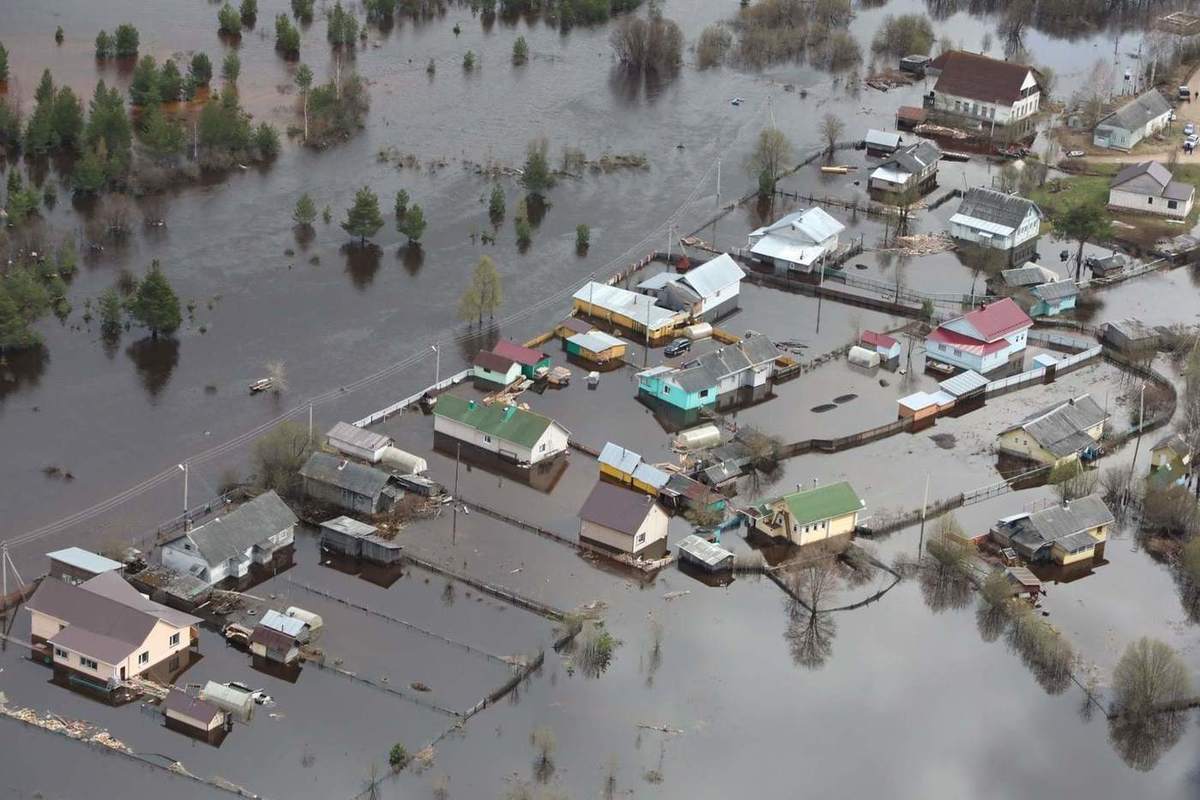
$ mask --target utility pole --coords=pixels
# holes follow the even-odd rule
[[[436,343],[430,346],[435,353],[435,388],[440,382],[440,346]]]
[[[1126,503],[1128,503],[1130,496],[1134,473],[1144,425],[1144,396],[1147,382],[1143,381],[1140,391],[1139,408],[1139,419],[1137,437],[1135,441],[1135,448],[1133,457],[1131,461],[1130,472],[1126,488]]]
[[[313,441],[313,405],[314,404],[310,403],[308,411],[308,439],[310,443]]]
[[[816,329],[815,333],[819,335],[822,301],[822,295],[824,268],[825,253],[823,252],[819,262],[819,278],[817,290],[818,306],[816,318]]]
[[[923,539],[925,526],[930,477],[928,472],[926,477],[923,501],[921,512],[921,520],[918,552],[917,556],[919,561],[923,548]]]
[[[187,461],[177,465],[184,475],[183,498],[183,515],[186,521],[189,507],[188,504],[188,487],[189,471]]]
[[[716,209],[719,213],[721,206],[721,162],[719,158],[717,159],[716,188]],[[715,234],[717,221],[714,216],[710,238],[711,244],[715,250],[716,247]]]
[[[457,513],[460,500],[458,493],[459,485],[459,469],[461,454],[461,442],[457,442],[456,447],[455,481],[454,488],[454,501],[452,525],[452,546],[456,544]]]

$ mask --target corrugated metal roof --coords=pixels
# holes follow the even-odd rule
[[[660,272],[641,282],[637,285],[639,290],[648,291],[656,291],[671,283],[677,282],[683,278],[682,274],[667,272]]]
[[[652,297],[618,287],[591,281],[573,295],[574,299],[591,304],[608,312],[622,315],[644,326],[649,320],[649,327],[653,330],[669,324],[675,320],[678,313],[655,305]]]
[[[177,689],[171,689],[160,706],[164,713],[170,711],[209,724],[222,713],[221,709],[211,703]]]
[[[1080,288],[1071,280],[1060,280],[1052,283],[1048,283],[1033,287],[1031,291],[1036,297],[1045,302],[1050,302],[1078,296]]]
[[[506,375],[517,362],[488,350],[481,350],[476,355],[473,361],[473,365],[497,374]]]
[[[250,639],[251,644],[260,644],[268,649],[286,653],[296,645],[295,637],[287,633],[259,623],[253,630]]]
[[[121,563],[84,549],[77,547],[70,547],[65,549],[54,551],[47,554],[48,558],[70,566],[96,574],[122,569]]]
[[[901,137],[898,133],[885,131],[881,131],[876,129],[869,129],[864,138],[864,143],[869,147],[876,149],[894,149],[899,147]]]
[[[352,536],[367,536],[375,533],[377,529],[373,526],[344,515],[321,523],[321,528],[326,528],[344,534]]]
[[[641,461],[641,455],[612,442],[606,442],[601,451],[598,461],[602,464],[610,466],[622,473],[631,475]]]
[[[988,385],[989,380],[980,374],[972,370],[968,370],[953,377],[940,382],[939,386],[947,393],[955,397],[961,397],[971,392],[984,388]]]
[[[373,498],[379,494],[392,478],[389,474],[380,470],[354,462],[350,462],[328,453],[314,452],[299,472],[302,477],[346,490],[358,495]],[[439,407],[448,394],[439,399]]]
[[[188,532],[182,533],[170,541],[174,542],[187,537],[193,543],[211,568],[229,560],[243,557],[246,551],[295,524],[298,518],[278,496],[275,491],[271,490],[243,504],[232,511]],[[328,456],[331,460],[338,461],[336,457]]]
[[[452,419],[471,428],[503,440],[528,448],[533,446],[554,421],[540,414],[510,405],[486,404],[466,400],[454,395],[447,394],[441,396],[434,410],[435,415]]]
[[[305,625],[303,621],[283,614],[272,609],[264,613],[260,621],[260,625],[287,635],[293,638],[300,636],[304,629]]]
[[[969,221],[959,224],[972,224],[987,230],[984,225],[991,225],[990,229],[1007,234],[1018,228],[1032,210],[1041,219],[1042,214],[1038,206],[1028,199],[982,187],[976,187],[968,190],[964,195],[957,212],[951,220],[953,223],[958,218],[965,218]]]
[[[669,482],[670,475],[664,471],[656,467],[645,462],[640,462],[633,471],[633,477],[639,481],[660,490]]]
[[[863,508],[863,503],[848,482],[844,481],[812,489],[791,493],[781,498],[786,504],[795,524],[807,524],[821,521],[859,511]]]
[[[631,536],[635,534],[656,505],[653,498],[646,494],[617,486],[600,480],[595,486],[583,505],[579,513],[581,519]]]
[[[567,341],[578,346],[583,349],[595,353],[599,353],[611,348],[625,345],[624,341],[601,331],[593,331],[588,333],[571,336]]]
[[[682,282],[687,284],[702,298],[712,297],[721,290],[731,285],[739,283],[746,275],[739,266],[728,254],[724,253],[692,269],[682,276]]]
[[[331,445],[337,447],[339,441],[354,447],[372,451],[380,449],[391,443],[390,437],[360,428],[345,422],[338,422],[326,435]]]
[[[1152,161],[1144,161],[1124,167],[1119,171],[1110,184],[1110,188],[1120,188],[1127,191],[1149,194],[1158,196],[1172,180],[1172,174],[1167,168],[1158,162]]]
[[[716,567],[728,559],[732,558],[734,553],[695,534],[690,534],[678,542],[677,546],[679,550],[695,560],[705,564],[710,567]]]
[[[1033,263],[1028,263],[1021,267],[1002,271],[1001,276],[1006,286],[1013,287],[1029,287],[1060,280],[1060,276],[1056,273],[1049,269]]]
[[[501,339],[491,349],[495,354],[526,366],[535,366],[540,362],[548,358],[547,354],[535,349],[525,347],[509,340]]]
[[[1096,442],[1087,434],[1087,430],[1105,421],[1109,417],[1090,395],[1086,394],[1072,400],[1065,401],[1031,415],[1018,425],[1004,432],[1022,428],[1043,448],[1057,457],[1063,457],[1082,451]]]

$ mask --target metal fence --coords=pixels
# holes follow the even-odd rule
[[[990,382],[984,392],[987,397],[998,396],[1031,385],[1044,382],[1047,370],[1043,367],[1040,367],[1006,378]],[[1054,367],[1055,375],[1061,375],[1099,357],[1104,349],[1098,345],[1091,348],[1059,360]]]

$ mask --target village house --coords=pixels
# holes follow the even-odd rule
[[[1022,513],[1003,518],[992,528],[991,535],[999,546],[1012,548],[1021,557],[1031,562],[1050,561],[1062,565],[1103,557],[1106,539],[1116,519],[1098,495],[1090,495],[1059,505],[1053,506],[1031,513]]]
[[[265,619],[253,628],[249,642],[249,649],[256,663],[269,662],[285,665],[292,665],[299,659],[300,653],[296,635],[278,626],[267,625]],[[303,625],[301,621],[279,615],[282,619],[295,621],[294,631],[301,629]]]
[[[210,744],[219,744],[230,729],[225,712],[213,704],[178,689],[170,689],[160,706],[166,727]]]
[[[1089,257],[1085,258],[1085,264],[1091,272],[1093,278],[1103,279],[1113,277],[1120,274],[1126,269],[1127,261],[1124,255],[1119,253],[1113,253],[1103,257]]]
[[[1151,450],[1150,480],[1155,486],[1186,485],[1191,477],[1193,452],[1187,441],[1181,434],[1176,432],[1168,435],[1157,442]]]
[[[384,452],[393,442],[389,437],[368,431],[345,422],[338,422],[326,435],[327,442],[330,447],[346,455],[371,463],[377,463],[381,459]]]
[[[901,136],[895,132],[869,129],[862,143],[868,156],[877,157],[886,157],[896,152],[901,147]]]
[[[516,361],[499,355],[489,350],[481,350],[476,355],[472,363],[472,376],[476,385],[507,387],[518,380],[522,373],[521,367]]]
[[[579,537],[581,541],[612,553],[650,560],[660,558],[666,553],[668,516],[653,497],[600,480],[595,486],[579,512],[581,523]]]
[[[859,339],[859,346],[871,350],[877,353],[883,361],[889,361],[900,357],[902,350],[901,342],[889,335],[870,330],[862,332]]]
[[[536,349],[526,347],[506,339],[502,339],[495,344],[490,351],[496,355],[515,362],[520,366],[522,376],[529,378],[535,378],[540,371],[549,369],[552,360],[549,355]]]
[[[1123,319],[1107,322],[1101,326],[1100,338],[1103,343],[1125,354],[1148,354],[1156,350],[1161,343],[1162,335],[1159,329],[1149,326],[1134,318],[1123,318]]]
[[[748,246],[751,255],[761,263],[771,267],[777,275],[786,275],[790,272],[809,273],[819,264],[823,264],[837,253],[840,233],[846,229],[844,225],[819,207],[812,208],[787,214],[775,223],[755,230],[749,235]]]
[[[639,454],[611,442],[606,442],[598,458],[601,475],[617,482],[656,497],[668,483],[670,475],[664,471],[645,462]]]
[[[1020,267],[1002,270],[1000,274],[999,286],[1004,289],[1026,289],[1046,283],[1058,282],[1062,277],[1052,270],[1032,262],[1027,262]]]
[[[660,366],[638,373],[638,395],[685,411],[713,405],[725,406],[759,399],[770,391],[770,382],[779,353],[774,344],[765,335],[750,331],[736,345],[728,345],[701,355],[690,366],[679,368]]]
[[[939,148],[931,142],[920,141],[901,148],[871,172],[868,181],[869,189],[890,196],[912,193],[922,195],[937,187],[938,162],[941,156]]]
[[[49,576],[72,585],[78,585],[103,573],[123,570],[123,565],[119,562],[78,547],[65,548],[46,554],[50,562]]]
[[[464,444],[521,466],[527,466],[551,459],[567,451],[570,433],[563,426],[547,417],[512,405],[486,404],[448,394],[441,396],[434,412],[435,443],[441,438],[441,446],[453,449],[456,443]]]
[[[940,324],[925,339],[926,359],[977,372],[984,375],[1008,364],[1010,360],[1019,357],[1026,347],[1028,330],[1032,327],[1032,320],[1010,297],[997,301]]]
[[[601,331],[593,331],[586,333],[576,334],[564,340],[564,346],[568,354],[596,366],[605,366],[620,363],[627,351],[627,345],[625,341]]]
[[[1029,313],[1031,317],[1057,316],[1075,308],[1079,293],[1079,289],[1073,280],[1066,279],[1031,287],[1028,291],[1032,297]]]
[[[1033,119],[1040,109],[1041,89],[1038,72],[1029,66],[962,51],[947,51],[932,60],[927,67],[927,74],[937,78],[934,88],[924,97],[924,107],[941,121],[962,127],[986,131],[990,137],[998,129],[1011,129],[1022,135],[1032,129]]]
[[[141,595],[115,572],[108,571],[75,586],[51,577],[44,578],[26,606],[31,615],[31,642],[35,652],[53,667],[55,680],[99,692],[112,700],[120,696],[127,681],[159,667],[172,673],[187,665],[181,657],[198,645],[200,619],[149,600]]]
[[[1192,184],[1174,180],[1170,171],[1160,163],[1151,160],[1127,166],[1118,173],[1110,183],[1108,203],[1110,209],[1153,214],[1174,219],[1185,219],[1190,213],[1194,203],[1195,188]]]
[[[1098,147],[1129,151],[1143,139],[1161,131],[1169,125],[1172,107],[1157,89],[1150,89],[1099,120],[1094,129],[1093,144]]]
[[[594,281],[590,281],[573,295],[573,305],[576,312],[609,322],[635,334],[639,334],[653,343],[671,336],[676,327],[686,322],[687,316],[684,312],[673,311],[655,304],[655,297]]]
[[[834,537],[853,533],[865,504],[846,481],[794,492],[751,508],[746,512],[755,530],[776,539],[785,539],[797,545],[804,545]]]
[[[659,273],[638,285],[638,290],[656,296],[658,306],[675,311],[687,312],[692,320],[711,322],[738,310],[740,283],[746,274],[728,254],[722,254],[683,273]]]
[[[351,558],[359,558],[374,563],[387,566],[399,563],[402,559],[403,548],[399,543],[379,536],[377,528],[346,516],[342,516],[320,523],[320,550]]]
[[[350,512],[370,515],[388,512],[403,495],[396,477],[379,469],[348,461],[324,452],[314,452],[300,470],[303,490],[306,497]]]
[[[986,188],[976,187],[968,190],[964,195],[956,212],[950,219],[949,233],[957,240],[967,245],[998,250],[1005,253],[1009,264],[1026,261],[1036,253],[1036,244],[1044,214],[1036,204],[1027,199]]]
[[[273,490],[257,497],[197,528],[180,532],[162,545],[161,558],[163,565],[194,576],[214,586],[226,581],[233,585],[240,585],[249,578],[252,565],[269,572],[290,566],[296,517]]]
[[[1102,437],[1109,416],[1088,393],[1033,413],[1016,425],[1001,432],[998,441],[998,452],[1037,463],[1056,467],[1073,462],[1096,451],[1096,446]]]

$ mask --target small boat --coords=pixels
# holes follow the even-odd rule
[[[926,370],[933,373],[941,375],[952,376],[956,369],[950,365],[939,362],[926,360]]]
[[[249,385],[249,390],[251,394],[259,393],[271,389],[273,385],[272,379],[268,377],[256,380]]]

